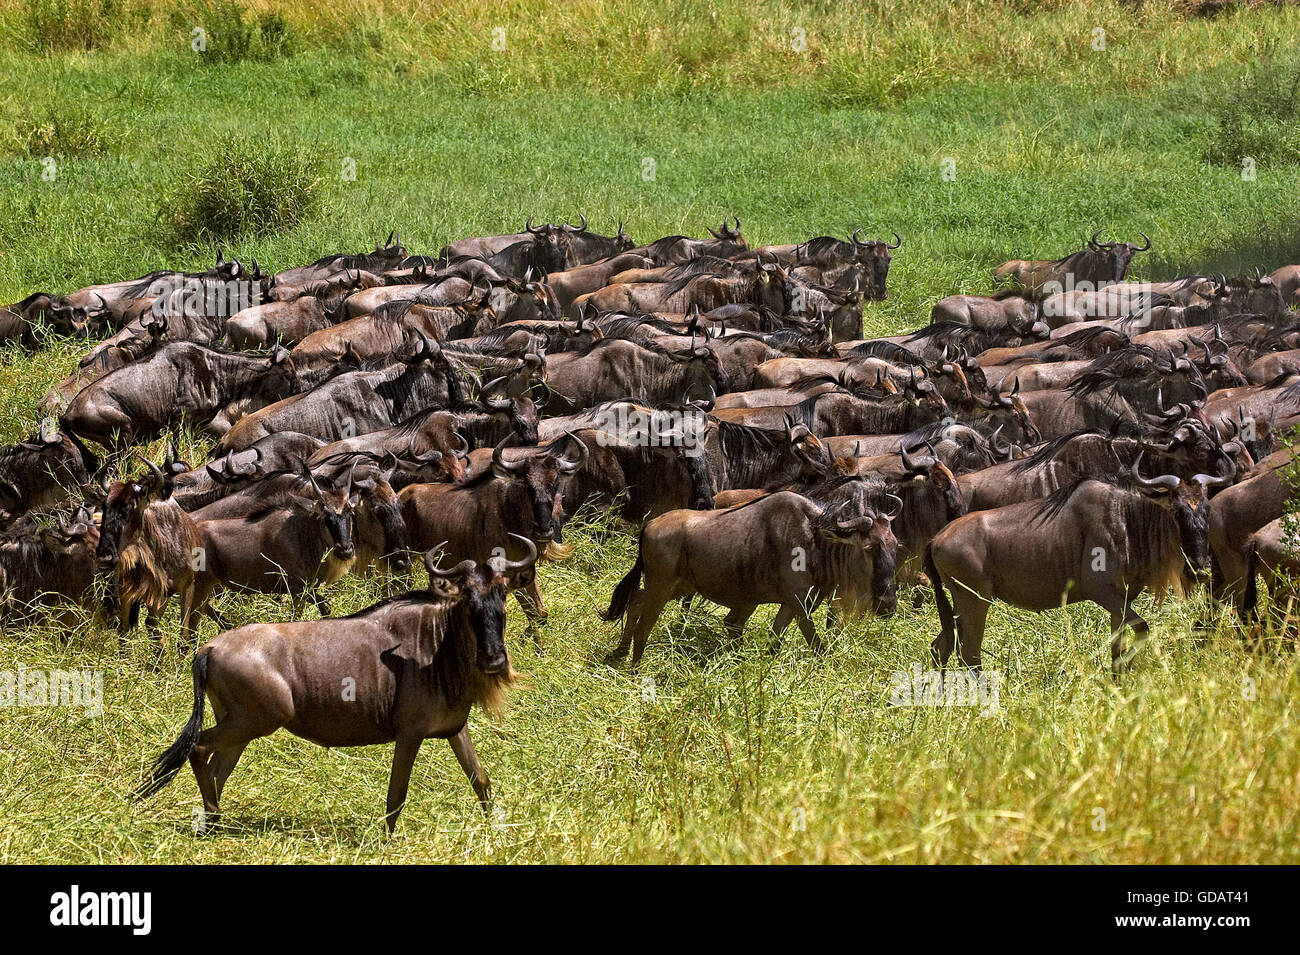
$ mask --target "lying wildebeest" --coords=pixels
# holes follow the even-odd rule
[[[36,292],[19,302],[8,306],[0,307],[0,344],[16,340],[26,349],[36,348],[35,328],[44,322],[56,333],[86,338],[92,318],[90,309],[84,306],[70,305],[57,296],[42,292]]]
[[[128,326],[98,345],[79,361],[77,368],[51,387],[38,405],[40,413],[54,416],[66,409],[73,397],[87,386],[107,374],[157,351],[166,341],[167,321],[150,315],[141,324]]]
[[[297,391],[297,379],[287,351],[279,348],[268,357],[223,353],[195,344],[184,342],[166,345],[150,356],[109,373],[77,394],[60,420],[62,428],[117,452],[137,441],[156,436],[166,428],[187,421],[204,425],[235,401],[260,405],[283,399]]]
[[[625,617],[621,640],[610,656],[615,660],[632,648],[632,667],[638,666],[651,630],[669,599],[699,595],[731,609],[726,618],[727,629],[737,636],[760,604],[775,603],[781,606],[772,628],[777,640],[793,619],[814,651],[822,647],[809,613],[828,597],[837,611],[890,616],[896,607],[895,562],[897,546],[887,516],[840,506],[828,508],[793,492],[778,492],[739,506],[717,511],[677,510],[649,521],[641,532],[636,563],[617,586],[602,619],[612,621]]]
[[[326,256],[308,265],[292,268],[274,275],[274,287],[303,287],[315,282],[327,281],[345,272],[357,270],[375,273],[381,273],[397,267],[407,257],[407,251],[402,245],[400,236],[393,230],[382,246],[376,241],[374,252],[357,254],[335,254]]]
[[[18,444],[0,449],[0,518],[7,520],[19,517],[30,509],[54,505],[62,502],[81,487],[98,467],[98,460],[70,434],[41,430]]]
[[[1041,296],[1049,283],[1056,283],[1056,292],[1066,288],[1076,288],[1086,283],[1095,288],[1125,280],[1133,253],[1150,250],[1151,240],[1144,234],[1145,245],[1141,246],[1121,242],[1099,243],[1100,228],[1090,238],[1085,248],[1057,260],[1013,260],[1003,263],[994,270],[995,279],[1009,279],[1014,285],[1035,296]]]
[[[155,762],[150,779],[134,791],[134,799],[148,798],[169,783],[188,759],[204,802],[205,822],[216,823],[220,817],[219,798],[247,743],[282,728],[325,747],[395,744],[385,817],[391,833],[404,803],[415,758],[424,738],[446,738],[485,810],[490,802],[490,782],[476,755],[466,722],[473,704],[497,712],[516,677],[504,643],[506,589],[534,572],[535,548],[524,538],[524,559],[481,564],[466,560],[445,571],[434,564],[435,549],[425,554],[430,588],[387,599],[349,617],[317,621],[248,625],[220,635],[197,652],[193,661],[194,707],[177,740]],[[211,699],[216,725],[203,730],[205,698]]]
[[[1093,601],[1111,614],[1112,672],[1117,678],[1126,664],[1123,633],[1130,625],[1142,639],[1150,628],[1131,606],[1143,589],[1186,595],[1197,576],[1208,570],[1206,493],[1226,479],[1199,474],[1188,482],[1167,474],[1149,480],[1139,474],[1140,457],[1131,471],[1133,488],[1085,479],[1046,498],[968,514],[939,532],[926,553],[926,571],[934,586],[942,630],[931,646],[935,664],[944,667],[956,645],[962,663],[979,668],[986,616],[992,599],[1039,612],[1079,601]],[[952,590],[951,604],[943,588]]]
[[[673,351],[653,343],[604,338],[587,349],[550,356],[547,361],[547,382],[552,396],[547,409],[552,414],[575,413],[602,402],[632,397],[652,405],[667,403],[686,395],[696,397],[724,390],[719,362],[711,348],[704,344]]]
[[[29,515],[7,530],[0,542],[0,611],[5,619],[25,618],[38,606],[59,608],[59,614],[65,627],[71,627],[77,617],[72,608],[79,607],[93,614],[98,610],[94,600],[95,552],[99,536],[93,517],[86,509],[80,508],[68,519],[56,519],[51,523],[37,522]]]

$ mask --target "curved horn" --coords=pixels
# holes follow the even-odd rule
[[[474,568],[474,561],[469,559],[462,561],[448,570],[441,570],[434,565],[434,555],[447,545],[448,541],[444,541],[425,553],[424,558],[425,565],[431,579],[446,579],[463,576]]]
[[[518,473],[526,469],[527,463],[523,459],[512,464],[504,461],[503,456],[504,449],[513,442],[515,435],[512,433],[503,438],[494,448],[492,459],[493,466],[511,473]]]
[[[898,496],[892,493],[885,496],[887,501],[894,502],[894,506],[890,510],[882,512],[880,516],[884,517],[890,521],[894,520],[901,512],[903,505],[902,499]]]
[[[896,231],[892,233],[895,239],[895,244],[891,245],[885,244],[887,249],[895,250],[901,247],[902,240]]]
[[[1151,238],[1144,233],[1140,233],[1143,237],[1145,241],[1145,245],[1138,247],[1134,246],[1133,251],[1136,252],[1148,251],[1151,247]]]
[[[508,535],[523,544],[527,551],[527,556],[519,561],[505,561],[502,573],[518,571],[531,567],[537,560],[537,550],[533,540],[512,532]]]
[[[1139,484],[1145,487],[1175,489],[1181,484],[1180,479],[1174,475],[1162,475],[1153,479],[1148,479],[1142,476],[1139,471],[1139,465],[1146,451],[1139,451],[1131,467],[1131,474]]]

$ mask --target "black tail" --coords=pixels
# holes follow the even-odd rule
[[[1248,621],[1257,619],[1257,587],[1258,555],[1256,545],[1252,543],[1249,547],[1247,553],[1246,580],[1242,604],[1243,618]]]
[[[932,544],[928,544],[924,553],[924,561],[926,573],[930,577],[935,595],[936,604],[941,623],[944,642],[950,645],[956,645],[956,633],[954,612],[944,587],[943,579],[935,563],[932,552]]]
[[[622,618],[625,614],[633,596],[637,591],[643,572],[643,559],[639,548],[637,558],[632,568],[619,583],[615,589],[608,609],[598,614],[602,620],[613,621]]]
[[[82,457],[83,465],[88,475],[94,478],[99,476],[101,465],[99,458],[88,449],[77,434],[66,427],[61,417],[59,423],[60,432],[67,435]]]
[[[169,783],[188,759],[202,729],[208,671],[209,654],[205,648],[196,653],[192,666],[194,693],[194,703],[190,719],[185,725],[176,741],[158,757],[153,766],[151,778],[136,789],[132,794],[133,800],[142,800],[155,794]]]
[[[98,478],[100,469],[103,464],[82,441],[74,430],[70,429],[64,420],[60,416],[59,421],[59,428],[60,434],[66,434],[82,457],[82,465],[86,467],[86,472],[93,478]]]

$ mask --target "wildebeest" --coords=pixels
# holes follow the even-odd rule
[[[995,279],[1009,279],[1014,285],[1037,297],[1048,290],[1049,283],[1056,283],[1054,291],[1085,286],[1095,288],[1125,280],[1133,253],[1150,250],[1151,239],[1143,234],[1145,244],[1141,246],[1123,242],[1100,243],[1098,240],[1102,230],[1098,229],[1090,238],[1085,248],[1057,260],[1039,261],[1013,260],[1003,263],[994,270]]]
[[[726,627],[737,636],[760,604],[773,603],[781,605],[772,628],[777,639],[793,619],[813,650],[822,646],[809,614],[822,600],[831,599],[837,611],[890,615],[896,607],[895,560],[897,546],[886,515],[840,506],[826,507],[796,493],[783,491],[728,509],[716,511],[677,510],[649,521],[641,532],[635,564],[617,586],[602,619],[612,621],[625,617],[621,640],[610,656],[616,660],[632,648],[632,667],[638,666],[649,634],[668,600],[698,595],[729,608]]]
[[[956,645],[962,663],[979,668],[986,615],[992,599],[1039,612],[1079,601],[1093,601],[1111,614],[1112,672],[1117,678],[1127,663],[1122,634],[1130,625],[1142,639],[1149,627],[1131,606],[1142,590],[1185,595],[1197,576],[1210,569],[1206,534],[1206,493],[1226,479],[1200,474],[1186,482],[1173,475],[1143,478],[1135,461],[1130,488],[1085,478],[1040,500],[969,513],[940,531],[926,553],[926,570],[933,582],[942,630],[931,647],[935,664],[944,667]],[[953,591],[950,604],[944,588]]]
[[[145,358],[109,373],[77,394],[60,420],[62,428],[117,452],[139,440],[154,437],[170,426],[186,422],[205,425],[234,401],[268,404],[295,393],[298,383],[288,352],[281,348],[265,357],[221,352],[183,341],[167,345]]]
[[[193,664],[194,707],[177,740],[155,761],[150,778],[133,792],[136,799],[149,797],[168,784],[188,759],[202,795],[207,824],[220,819],[219,801],[226,782],[248,742],[281,728],[326,747],[395,744],[385,817],[391,833],[405,800],[414,761],[424,738],[446,738],[485,810],[490,800],[490,780],[478,761],[466,721],[473,705],[499,711],[516,676],[504,644],[506,588],[532,572],[536,554],[531,541],[520,540],[527,553],[521,560],[486,563],[462,561],[447,571],[434,565],[434,550],[425,554],[430,588],[390,598],[348,617],[320,621],[248,625],[220,635],[196,653]],[[205,700],[211,699],[216,724],[203,730]]]
[[[98,467],[98,460],[70,434],[41,430],[17,444],[0,449],[0,517],[7,520],[19,517],[30,509],[51,506],[62,502],[78,490]]]
[[[569,551],[561,546],[562,495],[569,478],[582,467],[588,453],[585,444],[570,438],[558,439],[549,445],[528,450],[526,454],[510,462],[503,457],[509,436],[494,448],[490,468],[460,484],[425,483],[408,485],[398,494],[411,547],[420,551],[442,541],[450,559],[488,560],[495,556],[517,556],[518,548],[510,544],[511,537],[524,536],[544,549],[543,556],[567,556]],[[531,624],[545,619],[547,614],[534,576],[517,596]]]
[[[0,608],[5,619],[27,618],[36,607],[52,607],[57,609],[64,625],[71,626],[75,619],[74,606],[95,615],[98,609],[94,599],[95,551],[100,537],[93,518],[87,509],[79,508],[70,517],[35,520],[30,515],[9,528],[0,540]]]

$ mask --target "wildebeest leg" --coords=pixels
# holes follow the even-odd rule
[[[816,653],[824,652],[825,647],[817,632],[814,624],[810,617],[800,608],[795,617],[798,626],[812,650]]]
[[[318,590],[313,588],[309,594],[311,600],[317,611],[321,617],[330,617],[332,612],[330,605],[326,599],[322,596]]]
[[[649,635],[664,607],[672,595],[659,590],[652,590],[648,588],[640,595],[642,597],[631,636],[633,643],[631,667],[635,671],[643,654]],[[626,633],[624,639],[628,639]]]
[[[235,767],[247,744],[245,743],[214,753],[209,761],[209,770],[212,774],[216,797],[219,800],[223,792],[226,780]]]
[[[480,763],[466,723],[458,733],[447,739],[460,765],[470,782],[484,811],[488,811],[491,800],[491,784],[488,776]]]
[[[410,775],[422,741],[420,737],[400,737],[396,739],[386,805],[386,818],[389,834],[394,831],[397,819],[408,793]]]
[[[773,635],[768,647],[770,653],[774,653],[778,651],[781,645],[783,634],[795,616],[795,605],[791,603],[782,603],[771,627]]]
[[[960,664],[980,671],[982,663],[982,642],[985,630],[989,603],[980,596],[955,582],[951,588],[956,620],[957,647]]]
[[[539,626],[546,621],[548,614],[543,602],[535,575],[533,580],[524,587],[514,591],[514,595],[524,614],[527,622],[527,629],[531,634],[536,647],[541,648],[541,640]]]
[[[1128,668],[1133,656],[1149,634],[1149,624],[1132,610],[1130,597],[1117,594],[1109,598],[1099,599],[1095,601],[1111,613],[1111,635],[1112,676],[1117,681]],[[1130,626],[1134,631],[1135,639],[1133,649],[1126,653],[1124,645],[1124,630]]]
[[[740,639],[750,618],[756,610],[756,605],[746,605],[731,608],[724,619],[724,625],[729,639],[733,641]]]

